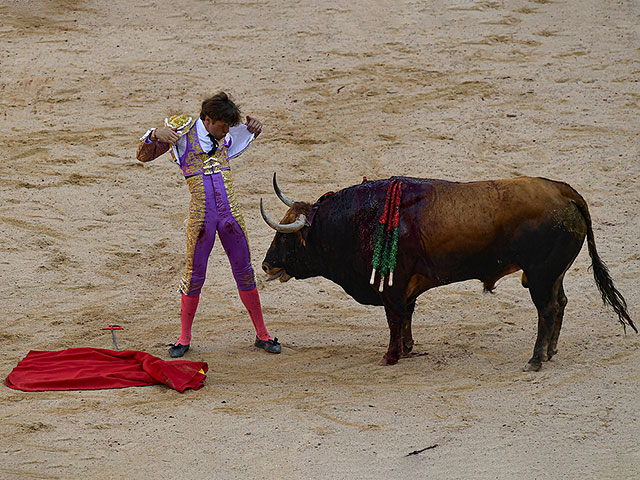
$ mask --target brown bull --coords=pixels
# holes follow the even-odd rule
[[[279,197],[290,207],[282,222],[272,221],[260,206],[263,217],[270,226],[278,231],[264,259],[263,268],[271,278],[289,279],[322,276],[338,284],[359,303],[384,306],[390,331],[389,348],[380,363],[394,364],[413,349],[411,322],[417,296],[434,287],[471,279],[481,279],[486,290],[493,290],[496,281],[507,274],[523,269],[522,284],[528,289],[538,312],[538,333],[532,357],[524,369],[536,370],[555,354],[567,300],[563,288],[564,275],[579,253],[586,237],[595,280],[604,302],[612,307],[622,324],[637,330],[629,316],[624,298],[615,288],[607,269],[597,253],[588,208],[583,198],[567,184],[540,178],[525,177],[506,180],[459,183],[437,180],[396,177],[402,184],[397,262],[392,286],[385,285],[381,293],[370,281],[372,259],[377,226],[385,201],[385,193],[391,179],[367,182],[347,188],[312,204],[294,201],[280,193],[274,173],[274,187]]]

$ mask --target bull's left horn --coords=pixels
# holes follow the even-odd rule
[[[296,221],[290,224],[281,224],[272,220],[266,213],[263,207],[262,199],[260,199],[260,210],[263,218],[266,223],[272,228],[277,231],[281,233],[293,233],[298,231],[303,228],[306,222],[306,216],[303,214],[298,215]]]
[[[277,184],[276,177],[276,172],[274,172],[273,179],[273,184],[275,192],[279,199],[289,207],[291,207],[295,202],[296,201],[291,198],[283,194]]]

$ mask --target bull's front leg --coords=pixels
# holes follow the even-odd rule
[[[380,362],[381,365],[392,365],[397,363],[400,357],[409,357],[414,344],[411,325],[412,317],[415,307],[415,301],[407,305],[396,299],[396,301],[385,301],[385,310],[390,331],[390,339],[388,351],[383,357]]]
[[[402,351],[402,330],[403,324],[402,317],[393,309],[385,305],[385,310],[390,333],[390,338],[388,350],[379,363],[381,365],[393,365],[397,363]]]
[[[406,311],[404,315],[402,315],[402,357],[408,357],[413,349],[414,343],[412,336],[412,317],[414,310],[415,306],[415,302],[414,302],[408,306]]]
[[[380,363],[382,365],[392,365],[396,363],[400,357],[408,357],[413,348],[414,342],[412,336],[411,321],[415,306],[415,300],[407,305],[403,300],[392,297],[384,300],[385,310],[390,331],[390,339],[388,351],[383,357]]]

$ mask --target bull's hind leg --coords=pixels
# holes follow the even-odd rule
[[[547,350],[547,359],[550,360],[557,352],[557,344],[563,320],[564,312],[567,302],[567,298],[564,291],[562,281],[563,283],[564,275],[559,278],[554,286],[555,292],[554,290],[555,298],[557,303],[555,311],[555,315],[553,329]]]
[[[552,286],[548,284],[532,285],[530,282],[529,287],[531,296],[538,312],[538,329],[537,336],[532,357],[524,368],[525,371],[538,371],[541,367],[542,362],[547,360],[547,352],[553,329],[554,323],[552,292]]]
[[[562,286],[564,274],[552,281],[537,279],[530,279],[529,287],[531,296],[538,312],[538,333],[532,357],[524,368],[525,371],[538,371],[541,367],[542,362],[550,359],[552,355],[556,353],[557,340],[560,332],[566,299]]]
[[[586,227],[584,218],[575,204],[571,203],[565,208],[554,211],[553,217],[546,226],[541,225],[536,235],[528,238],[529,245],[524,245],[522,251],[529,251],[529,257],[523,260],[523,267],[526,277],[526,284],[530,291],[531,297],[538,311],[538,334],[532,356],[524,370],[539,370],[542,362],[547,360],[556,353],[557,343],[561,328],[564,311],[567,301],[562,284],[565,273],[575,260],[584,242]],[[539,249],[531,249],[530,245],[538,245]],[[544,246],[551,247],[546,252]]]

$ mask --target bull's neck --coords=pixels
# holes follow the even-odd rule
[[[306,250],[307,263],[310,267],[310,270],[314,272],[312,276],[321,276],[340,284],[349,276],[353,267],[351,264],[353,259],[341,248],[348,242],[335,241],[335,238],[328,241],[322,241],[329,232],[316,231],[310,235]],[[317,236],[312,234],[317,232]]]
[[[323,268],[326,264],[317,250],[313,245],[308,244],[304,246],[300,245],[296,248],[296,252],[293,258],[295,259],[290,267],[290,274],[299,279],[309,278],[319,276],[326,276]]]

